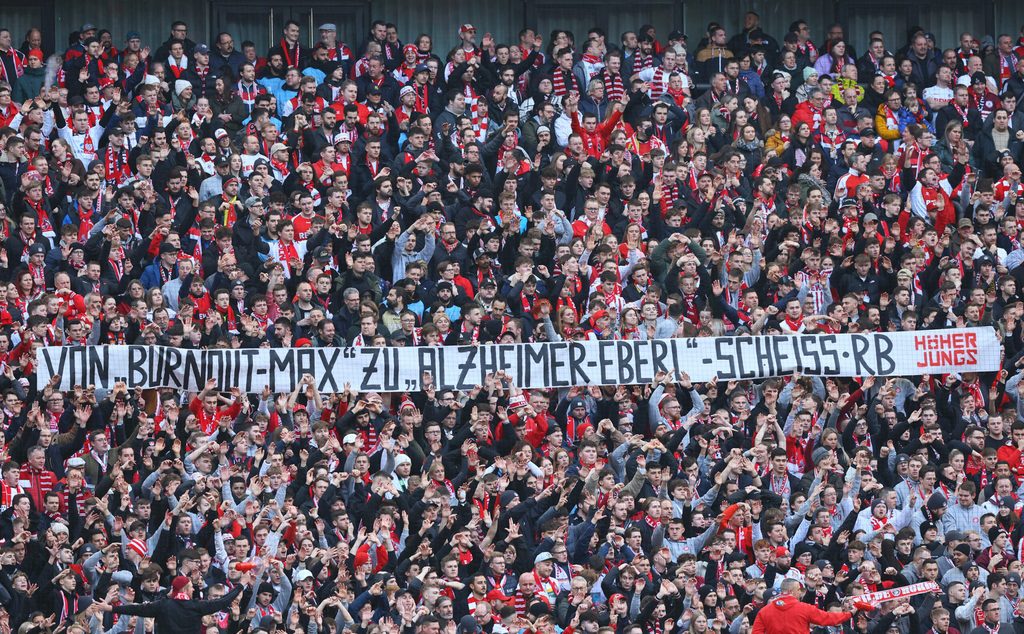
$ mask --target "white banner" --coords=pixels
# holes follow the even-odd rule
[[[268,387],[275,392],[290,391],[304,374],[312,374],[322,392],[340,392],[347,384],[359,391],[401,392],[419,390],[424,373],[429,373],[436,388],[466,390],[483,384],[485,375],[502,370],[510,375],[518,386],[528,389],[590,385],[641,384],[651,382],[658,371],[686,371],[693,381],[755,379],[787,375],[797,371],[810,375],[844,377],[889,376],[996,371],[1000,368],[1001,350],[995,331],[989,327],[925,332],[689,338],[642,341],[598,341],[439,347],[242,349],[191,350],[163,347],[131,346],[46,347],[37,349],[37,387],[43,388],[55,374],[60,376],[59,390],[67,391],[78,385],[109,389],[120,380],[132,387],[201,390],[208,378],[214,378],[220,390],[238,387],[244,392],[257,393]]]

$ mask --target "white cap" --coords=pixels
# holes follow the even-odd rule
[[[357,440],[357,434],[351,433],[343,436],[343,444],[355,444]]]

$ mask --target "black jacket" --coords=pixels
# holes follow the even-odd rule
[[[201,629],[203,616],[215,613],[227,609],[238,595],[242,592],[243,586],[239,585],[218,600],[178,600],[167,598],[144,604],[127,604],[112,607],[114,613],[156,618],[156,630],[164,634],[193,634]]]

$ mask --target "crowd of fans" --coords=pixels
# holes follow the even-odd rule
[[[226,33],[197,44],[180,21],[159,46],[84,24],[64,51],[44,51],[36,28],[17,49],[8,30],[0,28],[0,428],[0,633],[407,634],[646,634],[784,632],[758,613],[803,614],[802,602],[836,614],[813,621],[830,632],[990,634],[1020,630],[1024,434],[1022,184],[1024,36],[938,41],[921,27],[904,34],[874,32],[857,52],[839,24],[815,35],[801,19],[773,38],[752,11],[737,34],[715,23],[693,38],[648,26],[623,34],[522,31],[506,44],[466,23],[436,40],[375,20],[365,42],[340,43],[334,24],[320,24],[316,47],[294,22],[266,54]],[[289,393],[246,394],[211,382],[198,394],[159,390],[36,387],[33,352],[40,346],[138,343],[179,347],[427,346],[505,342],[929,330],[994,327],[1004,344],[1000,373],[845,379],[808,376],[694,384],[682,367],[645,385],[522,391],[500,372],[465,394],[433,387],[409,394],[319,393],[311,376]],[[853,597],[930,580],[941,588],[863,611]]]

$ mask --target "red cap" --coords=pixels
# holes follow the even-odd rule
[[[609,316],[607,310],[601,309],[594,312],[591,316],[592,322],[596,323],[599,319],[604,318]]]
[[[307,347],[312,347],[312,341],[308,338],[298,338],[294,343],[294,347],[298,348]]]
[[[178,575],[174,578],[172,582],[171,587],[173,593],[178,593],[182,591],[190,582],[190,581],[187,577]]]
[[[418,49],[416,45],[414,44],[407,44],[402,48],[403,54],[412,51],[410,52],[418,53]]]
[[[45,59],[44,53],[40,49],[36,48],[29,51],[26,57],[34,57],[41,60]]]
[[[513,598],[505,595],[500,589],[495,588],[488,592],[485,598],[486,601],[502,601],[507,602]]]
[[[789,556],[789,552],[786,547],[782,546],[776,547],[775,553],[776,557],[785,557]]]
[[[469,32],[475,32],[476,28],[471,24],[467,23],[460,26],[460,35]]]
[[[625,596],[624,595],[619,593],[616,593],[610,596],[608,603],[610,604],[614,604],[617,600],[621,599],[624,600]]]

